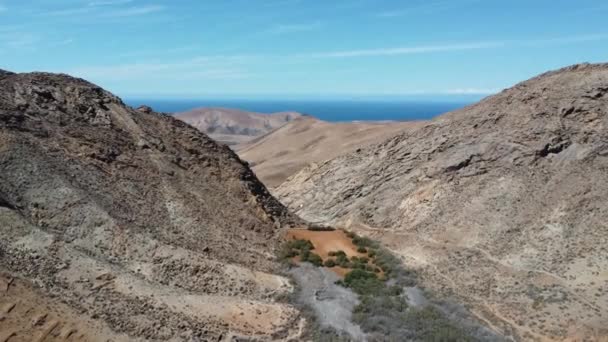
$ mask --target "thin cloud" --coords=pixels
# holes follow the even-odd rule
[[[319,58],[344,58],[367,57],[392,56],[459,51],[514,47],[540,47],[550,45],[563,45],[608,40],[608,33],[593,34],[561,37],[523,40],[512,40],[481,42],[434,45],[430,45],[368,49],[336,51],[297,55],[298,57]]]
[[[89,3],[89,6],[93,7],[108,6],[122,5],[125,4],[131,3],[135,0],[108,0],[104,1],[94,1]]]
[[[124,17],[137,16],[149,14],[164,11],[165,7],[161,5],[149,5],[147,6],[133,7],[117,10],[111,11],[103,15],[105,16],[116,17]]]
[[[89,3],[87,6],[54,10],[39,13],[40,16],[70,16],[88,14],[93,14],[98,17],[125,17],[138,16],[150,14],[163,11],[167,7],[160,5],[154,5],[136,6],[124,7],[124,5],[133,1],[125,0],[117,0],[115,1],[98,1]]]
[[[252,57],[250,56],[206,56],[171,62],[152,62],[132,63],[116,65],[96,66],[86,66],[61,71],[81,77],[97,80],[123,81],[137,79],[155,79],[159,80],[166,79],[177,80],[197,79],[218,80],[231,80],[248,78],[253,75],[249,72],[243,69],[243,65]]]
[[[299,32],[303,32],[317,30],[323,27],[322,22],[313,22],[315,23],[297,24],[292,24],[278,25],[270,30],[269,32],[275,34],[283,34]]]
[[[0,6],[0,13],[6,12],[8,10],[5,6],[1,5]]]
[[[352,50],[318,53],[310,55],[308,57],[319,58],[339,58],[358,57],[381,56],[405,55],[442,52],[472,50],[485,49],[501,47],[505,45],[503,42],[482,42],[478,43],[454,44],[404,47],[385,48],[373,49]]]
[[[587,42],[608,40],[608,33],[595,33],[597,34],[592,34],[572,36],[566,36],[554,38],[535,39],[527,40],[516,41],[512,41],[513,44],[518,45],[530,46],[553,45],[561,45],[575,43],[580,43]]]
[[[385,18],[389,18],[400,17],[412,14],[428,13],[432,13],[444,11],[480,2],[482,0],[474,0],[462,1],[457,3],[453,0],[449,1],[443,1],[427,3],[424,3],[404,8],[397,9],[380,12],[375,14],[376,17]]]

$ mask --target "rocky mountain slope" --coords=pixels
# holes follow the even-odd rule
[[[146,110],[138,111],[124,105],[120,99],[90,83],[64,75],[40,73],[18,74],[0,71],[0,340],[62,340],[79,337],[90,341],[153,340],[228,340],[241,337],[269,340],[298,336],[300,316],[293,307],[277,301],[276,297],[289,291],[291,286],[286,279],[273,273],[279,268],[273,256],[279,227],[301,223],[272,197],[244,162],[226,146],[220,145],[190,126],[176,119]]]
[[[394,135],[403,130],[421,124],[417,122],[360,122],[332,123],[319,120],[309,116],[302,116],[275,130],[250,142],[234,147],[241,158],[249,162],[257,176],[268,186],[272,188],[278,186],[291,175],[314,162],[321,162],[355,150],[369,144],[376,143]]]
[[[293,112],[285,112],[270,114],[264,114],[224,108],[201,108],[182,113],[177,113],[175,117],[193,126],[202,132],[207,134],[217,141],[230,145],[245,143],[257,137],[265,134],[284,125],[289,122],[301,116],[301,114]]]
[[[425,286],[469,304],[476,315],[505,334],[521,340],[603,340],[607,339],[608,300],[608,205],[608,64],[596,65],[578,65],[541,75],[471,106],[445,115],[383,142],[305,169],[280,186],[276,192],[280,199],[305,219],[350,227],[361,233],[377,237],[404,259],[405,264],[420,271]]]

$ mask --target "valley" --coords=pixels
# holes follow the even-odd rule
[[[604,323],[608,308],[605,210],[602,199],[606,197],[605,177],[607,65],[582,64],[542,74],[473,105],[426,122],[327,123],[308,116],[280,117],[278,128],[260,121],[268,131],[252,134],[245,143],[228,146],[215,141],[195,127],[148,107],[130,108],[116,96],[87,81],[57,74],[0,72],[0,285],[0,341],[107,341],[211,340],[216,341],[377,341],[406,339],[416,341],[603,341],[608,334]],[[261,123],[255,119],[238,127]]]
[[[606,90],[608,86],[608,67],[604,64],[582,64],[543,74],[461,110],[446,114],[386,141],[302,170],[275,189],[274,194],[300,216],[310,221],[344,228],[377,240],[403,259],[405,265],[419,273],[421,284],[432,291],[470,306],[479,318],[516,340],[603,340],[608,334],[605,327],[607,303],[606,250],[605,208],[599,203],[607,194],[604,180],[606,137]]]

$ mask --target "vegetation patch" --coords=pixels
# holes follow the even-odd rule
[[[284,245],[282,250],[280,254],[282,259],[286,260],[290,260],[295,257],[298,257],[301,262],[309,262],[316,266],[323,266],[323,261],[321,257],[313,252],[314,246],[311,241],[307,240],[291,240]]]
[[[442,313],[432,306],[421,308],[409,307],[406,296],[403,292],[405,288],[416,285],[415,273],[404,269],[399,259],[389,252],[383,249],[375,242],[367,238],[359,237],[352,233],[348,233],[361,254],[364,248],[368,256],[351,258],[351,263],[353,270],[346,274],[344,279],[336,283],[349,288],[359,295],[360,304],[355,307],[353,314],[353,322],[359,324],[362,330],[369,334],[372,340],[393,341],[409,340],[416,341],[473,341],[470,337],[461,329],[450,322]],[[383,276],[378,275],[382,270]]]
[[[409,306],[405,289],[416,285],[416,273],[403,268],[401,261],[391,253],[380,246],[377,242],[365,237],[360,237],[351,232],[345,231],[346,236],[350,239],[359,254],[350,258],[344,250],[328,251],[326,261],[313,252],[315,248],[310,240],[291,240],[286,243],[282,253],[285,258],[291,260],[296,257],[302,262],[309,262],[315,266],[332,268],[337,266],[349,270],[342,280],[337,281],[336,284],[350,289],[359,296],[360,303],[355,307],[352,316],[352,322],[358,324],[372,341],[399,341],[403,340],[422,341],[473,341],[466,332],[448,320],[444,314],[432,305],[420,308]],[[341,337],[333,331],[319,332],[314,334],[313,340],[331,340]]]
[[[307,229],[311,231],[335,231],[336,229],[332,227],[319,225],[310,225]]]

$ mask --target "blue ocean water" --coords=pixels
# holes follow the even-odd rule
[[[374,121],[387,120],[402,121],[430,119],[440,114],[464,107],[473,101],[436,101],[396,100],[235,100],[231,99],[225,100],[170,100],[164,99],[160,100],[144,99],[125,99],[126,103],[134,107],[145,104],[151,107],[156,111],[170,113],[181,112],[200,107],[217,107],[230,108],[262,113],[271,113],[285,111],[294,111],[313,116],[322,120],[333,122],[348,121]]]

